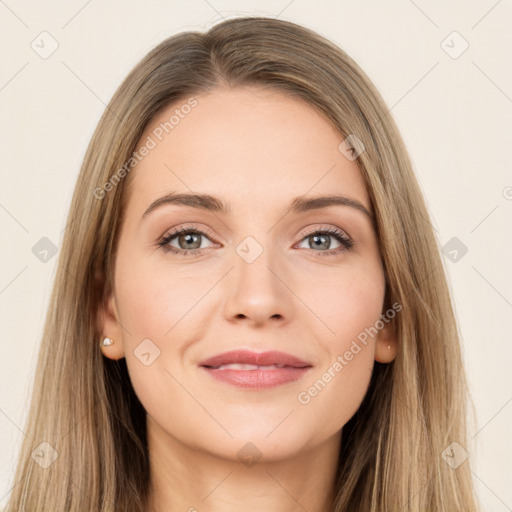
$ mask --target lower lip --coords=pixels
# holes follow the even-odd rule
[[[288,367],[271,370],[238,370],[228,369],[224,370],[202,367],[213,377],[217,379],[242,388],[262,389],[266,389],[270,388],[301,379],[312,367],[301,368]]]

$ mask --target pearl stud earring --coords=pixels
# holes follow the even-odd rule
[[[107,337],[105,337],[100,344],[101,347],[106,347],[111,345],[115,342],[113,340]]]

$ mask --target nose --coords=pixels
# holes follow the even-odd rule
[[[235,253],[233,260],[234,266],[225,282],[226,291],[225,314],[228,321],[244,322],[256,326],[262,326],[268,322],[284,324],[291,320],[293,308],[293,294],[287,283],[287,276],[276,254],[271,255],[271,251],[263,250],[259,256],[253,261]]]

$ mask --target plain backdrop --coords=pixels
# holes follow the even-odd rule
[[[47,305],[56,269],[57,255],[42,261],[33,249],[45,237],[60,248],[72,192],[87,144],[108,101],[128,72],[149,50],[169,36],[185,30],[205,30],[224,18],[246,15],[271,16],[300,23],[331,39],[356,60],[381,92],[401,130],[430,211],[452,291],[463,342],[464,357],[477,416],[468,451],[479,498],[485,511],[501,512],[512,511],[512,366],[512,241],[511,230],[512,202],[511,141],[512,101],[512,0],[450,1],[395,0],[382,2],[280,0],[276,1],[193,0],[188,2],[153,0],[79,0],[36,2],[0,0],[0,36],[2,51],[0,75],[1,133],[0,221],[2,237],[0,288],[1,334],[0,383],[0,509],[5,504],[13,482],[14,465],[20,447]]]

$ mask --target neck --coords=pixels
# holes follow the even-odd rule
[[[200,512],[234,512],[242,509],[247,512],[265,511],[294,512],[301,510],[312,512],[332,512],[335,480],[341,437],[341,433],[328,439],[322,444],[286,460],[260,461],[251,463],[248,458],[245,462],[236,459],[220,458],[204,451],[194,450],[162,430],[148,415],[147,432],[150,463],[150,485],[146,511],[151,512],[175,511]]]

